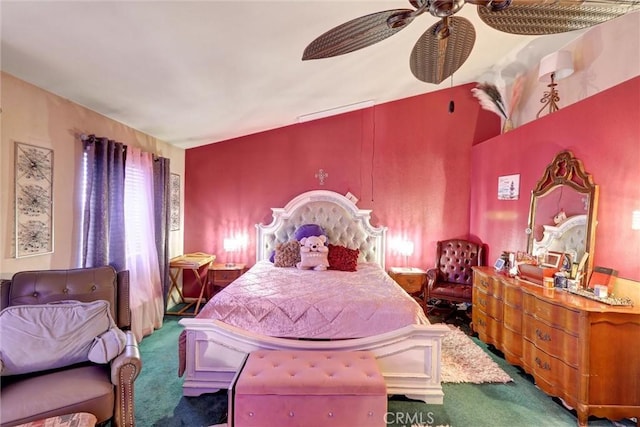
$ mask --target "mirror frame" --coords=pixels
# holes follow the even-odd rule
[[[528,226],[527,252],[531,254],[533,249],[534,237],[533,229],[535,225],[535,212],[538,198],[547,194],[559,187],[565,185],[580,193],[589,195],[589,205],[587,211],[587,226],[585,238],[586,246],[585,250],[589,255],[583,272],[582,279],[588,278],[593,266],[595,242],[595,234],[597,222],[597,213],[599,189],[598,185],[594,184],[591,174],[586,172],[581,161],[575,157],[571,151],[566,150],[557,154],[551,163],[547,166],[542,177],[531,192],[531,197]]]

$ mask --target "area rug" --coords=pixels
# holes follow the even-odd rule
[[[444,383],[472,383],[476,384],[487,383],[505,383],[513,381],[511,377],[499,367],[497,363],[491,359],[489,355],[461,330],[453,325],[448,325],[452,331],[443,337],[442,346],[442,364],[441,381]]]

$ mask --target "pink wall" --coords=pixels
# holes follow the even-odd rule
[[[373,210],[373,224],[389,226],[388,238],[407,237],[415,242],[415,252],[409,260],[410,265],[426,268],[433,265],[435,242],[439,239],[468,236],[469,228],[471,146],[499,133],[498,117],[481,109],[470,91],[472,84],[380,105],[367,109],[273,130],[187,150],[185,161],[185,252],[202,251],[215,253],[220,261],[227,260],[221,241],[230,235],[246,233],[250,240],[247,249],[232,261],[253,264],[255,259],[255,224],[271,222],[271,207],[281,207],[295,195],[314,189],[328,189],[344,194],[349,190],[359,198],[358,207]],[[388,249],[387,266],[402,265],[404,259]],[[321,167],[330,175],[321,187],[315,175]],[[455,113],[447,113],[450,99],[455,99]]]
[[[630,80],[533,122],[474,146],[472,150],[472,188],[470,232],[479,236],[489,245],[489,260],[495,260],[503,250],[525,250],[530,192],[546,167],[558,152],[567,149],[580,159],[600,189],[594,264],[618,269],[619,276],[640,281],[640,230],[631,230],[632,211],[640,209],[640,76]],[[520,174],[520,198],[516,201],[498,201],[496,196],[498,176]]]
[[[499,124],[496,116],[479,109],[477,102],[470,94],[470,85],[380,105],[368,109],[283,128],[187,150],[185,180],[185,252],[205,251],[217,254],[219,261],[226,261],[221,241],[232,234],[247,233],[250,242],[243,253],[234,257],[233,261],[253,264],[255,257],[255,224],[271,222],[271,207],[281,207],[296,194],[313,189],[328,189],[343,193],[350,191],[360,198],[359,207],[373,210],[373,224],[389,226],[388,238],[407,237],[415,241],[415,253],[409,260],[410,265],[427,268],[433,265],[435,242],[445,238],[475,236],[489,245],[489,262],[504,250],[525,250],[530,192],[546,166],[560,150],[569,149],[581,160],[600,188],[595,264],[617,268],[620,276],[640,280],[640,231],[631,231],[631,211],[640,209],[639,100],[640,78],[636,78],[498,137]],[[516,201],[497,201],[497,176],[520,174],[520,198]],[[387,266],[402,265],[403,259],[389,248],[387,252]],[[321,167],[330,175],[323,187],[314,176]],[[449,114],[446,109],[451,98],[456,100],[455,114]]]

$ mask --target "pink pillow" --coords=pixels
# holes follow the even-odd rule
[[[329,269],[345,271],[356,271],[359,254],[359,249],[350,249],[343,246],[328,244],[329,251],[328,254]]]

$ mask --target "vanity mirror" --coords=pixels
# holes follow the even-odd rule
[[[537,256],[544,257],[551,252],[558,252],[567,255],[561,262],[565,266],[580,262],[587,253],[588,255],[582,276],[588,278],[593,265],[596,219],[598,200],[598,186],[594,183],[591,175],[586,172],[580,160],[575,158],[570,151],[564,151],[559,153],[547,167],[532,192],[527,233],[528,233],[528,253]]]

